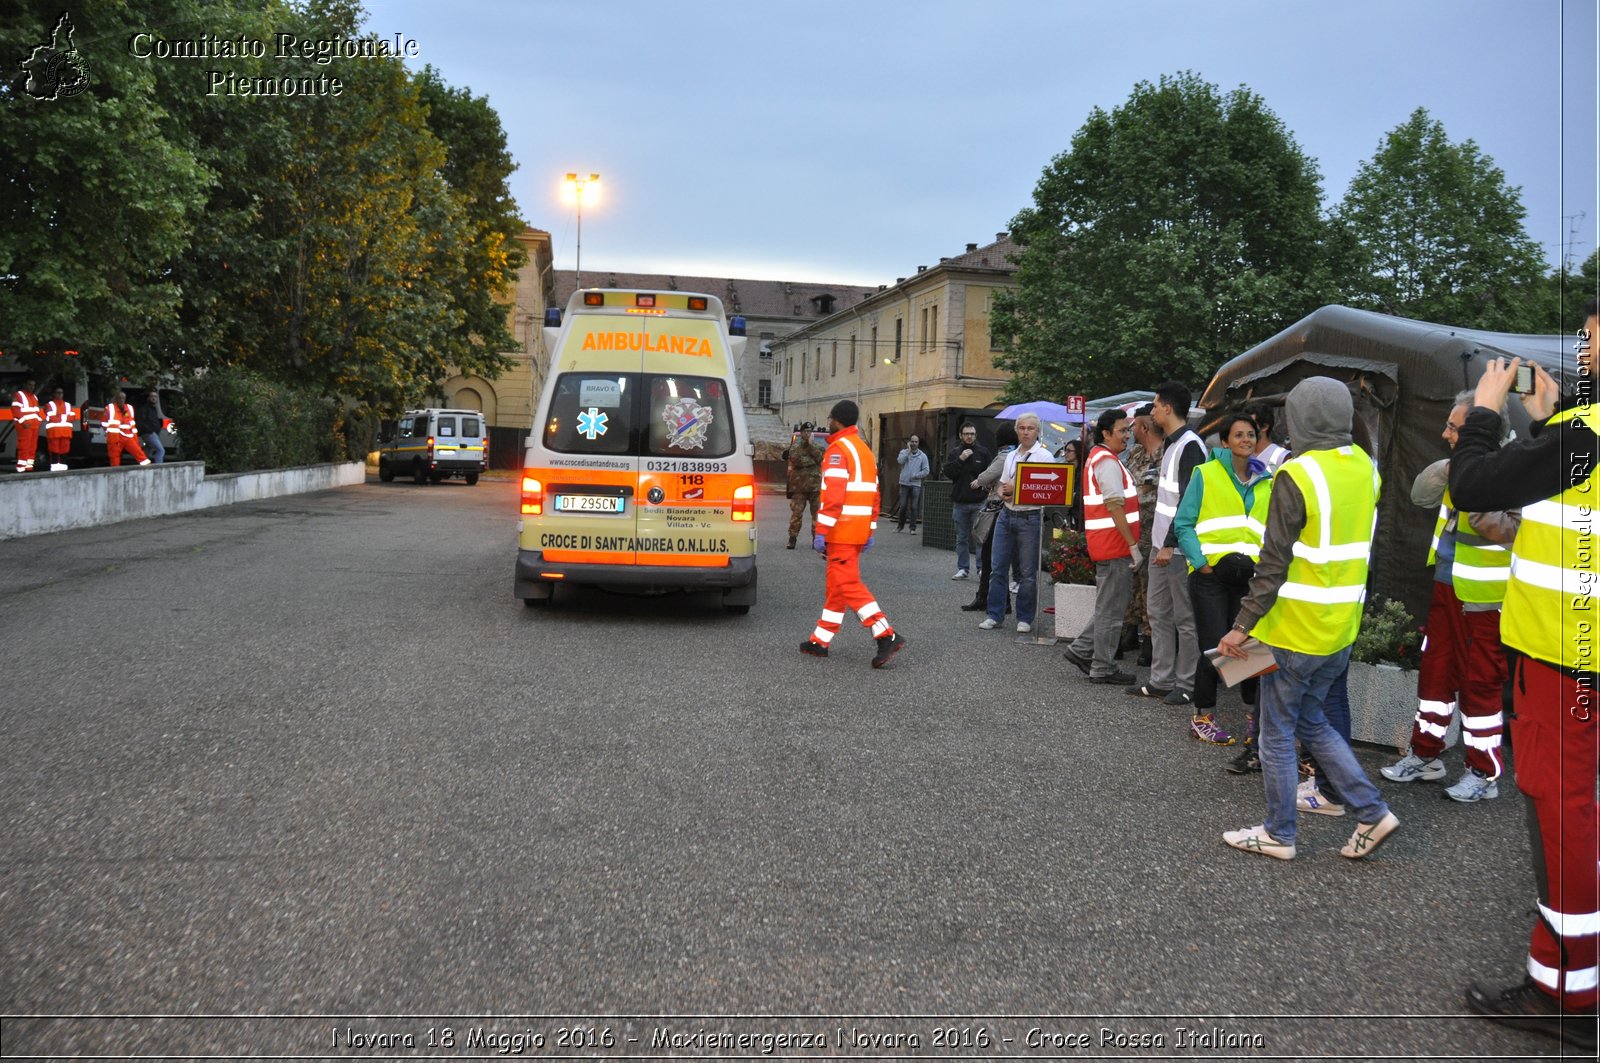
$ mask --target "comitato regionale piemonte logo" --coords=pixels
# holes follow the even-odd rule
[[[74,30],[69,13],[63,13],[56,23],[49,42],[34,47],[30,55],[20,62],[21,68],[29,74],[23,90],[36,99],[53,101],[78,95],[87,88],[89,80],[81,55],[75,48],[72,41]]]

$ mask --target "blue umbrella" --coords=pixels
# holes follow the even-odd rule
[[[1043,422],[1050,422],[1080,424],[1084,423],[1084,415],[1076,413],[1069,413],[1065,405],[1042,400],[1011,405],[994,415],[996,419],[1015,419],[1026,413],[1032,413]]]

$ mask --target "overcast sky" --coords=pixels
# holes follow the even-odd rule
[[[1596,176],[1596,5],[1594,0],[1203,0],[714,0],[669,4],[614,0],[366,0],[370,32],[411,37],[447,83],[486,96],[501,118],[517,168],[511,187],[526,221],[552,233],[557,268],[573,268],[576,240],[574,210],[559,197],[560,176],[569,171],[601,173],[603,196],[584,210],[583,263],[593,269],[879,284],[991,239],[1026,204],[1046,163],[1065,149],[1094,106],[1110,110],[1126,102],[1136,82],[1190,69],[1225,91],[1242,84],[1260,95],[1321,169],[1326,207],[1337,203],[1358,166],[1420,105],[1442,122],[1452,142],[1472,138],[1521,190],[1528,230],[1555,266],[1570,245],[1577,263],[1594,250],[1599,212]]]

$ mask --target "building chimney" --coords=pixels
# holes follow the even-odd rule
[[[1009,233],[1005,231],[1001,231],[996,234],[996,242],[1004,242],[1008,237]]]
[[[970,242],[966,244],[966,253],[971,253],[976,251],[978,246],[976,243]]]
[[[926,271],[927,267],[926,265],[920,265],[917,267],[917,271],[919,274]]]

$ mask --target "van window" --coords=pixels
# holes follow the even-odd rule
[[[437,436],[445,438],[454,438],[456,431],[456,417],[440,416],[438,420]]]
[[[427,417],[404,418],[400,423],[400,435],[404,438],[414,438],[426,434],[426,427]]]
[[[461,427],[461,433],[463,437],[471,438],[475,438],[481,435],[479,420],[475,417],[462,417],[460,421]]]
[[[669,457],[723,457],[733,453],[736,448],[728,390],[722,380],[710,377],[658,374],[589,372],[564,374],[558,378],[544,435],[547,448],[566,453]]]
[[[636,453],[633,437],[636,427],[632,409],[637,388],[637,374],[596,372],[566,373],[559,377],[550,406],[544,434],[546,446],[557,452],[602,455],[622,455]]]
[[[650,428],[647,455],[678,457],[720,457],[732,453],[734,440],[727,391],[720,379],[689,376],[651,375],[647,378],[649,387],[646,403]]]

